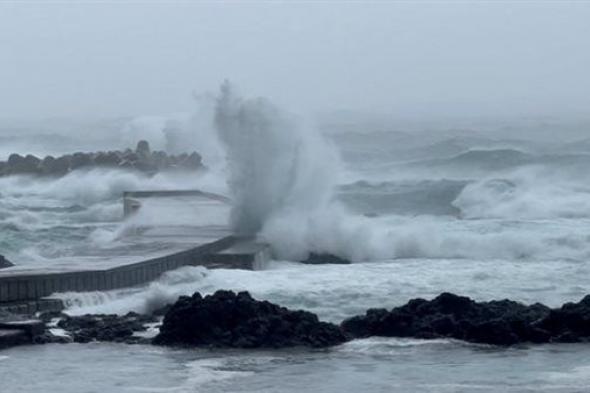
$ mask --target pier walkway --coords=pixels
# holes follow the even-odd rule
[[[189,227],[177,226],[143,228],[130,236],[133,252],[128,255],[110,255],[93,258],[81,258],[78,262],[74,256],[61,261],[57,260],[45,266],[17,266],[0,270],[0,313],[5,312],[24,314],[32,314],[38,311],[57,310],[63,308],[60,300],[51,298],[51,294],[75,291],[79,292],[111,290],[142,285],[157,279],[162,273],[184,266],[204,266],[210,268],[262,269],[270,258],[270,250],[266,244],[256,243],[254,239],[238,237],[233,235],[227,225],[228,214],[216,214],[220,222],[211,222],[211,217],[206,214],[212,210],[223,213],[229,213],[229,200],[223,196],[194,190],[188,191],[155,191],[129,192],[124,194],[124,203],[131,199],[173,197],[189,197],[197,200],[196,211],[202,210],[205,222],[199,226],[199,217],[195,217],[195,225]],[[153,244],[164,244],[159,250],[153,251]],[[143,253],[146,248],[151,251]]]

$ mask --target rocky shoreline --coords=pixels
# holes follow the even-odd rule
[[[203,297],[197,292],[191,297],[183,296],[167,311],[158,335],[154,339],[153,343],[159,345],[206,347],[255,348],[277,348],[301,346],[318,348],[334,346],[345,342],[346,338],[338,326],[325,322],[321,322],[315,314],[305,311],[293,311],[266,301],[257,301],[247,292],[217,291],[215,294]]]
[[[202,158],[197,152],[185,153],[178,155],[169,155],[163,151],[151,151],[148,141],[140,141],[135,150],[127,149],[123,151],[104,151],[89,153],[80,152],[56,157],[50,155],[42,158],[31,155],[24,156],[17,154],[11,154],[7,161],[0,161],[0,176],[21,175],[60,177],[78,169],[109,168],[116,168],[139,171],[148,174],[154,174],[161,171],[174,170],[193,170],[203,168]]]
[[[475,343],[502,346],[511,346],[520,344],[575,343],[590,342],[590,294],[577,303],[568,303],[553,309],[541,304],[526,305],[509,300],[477,302],[467,297],[444,293],[431,300],[413,299],[404,305],[391,309],[370,309],[365,314],[346,319],[339,325],[320,321],[315,314],[300,310],[294,311],[266,301],[257,301],[247,292],[220,291],[204,297],[197,292],[191,297],[183,296],[175,303],[149,315],[130,313],[122,316],[103,315],[70,316],[60,313],[47,313],[40,316],[35,329],[27,329],[32,334],[27,343],[84,343],[98,341],[169,346],[218,348],[278,348],[295,347],[328,348],[354,339],[372,337],[401,337],[427,339],[450,338]],[[149,327],[154,331],[154,337],[144,334]],[[0,322],[0,330],[8,328]],[[62,334],[56,334],[56,329],[61,329]]]

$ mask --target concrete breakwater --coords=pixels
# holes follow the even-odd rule
[[[197,190],[173,191],[140,191],[124,193],[125,211],[130,200],[138,204],[142,198],[157,198],[180,197],[195,200],[195,227],[152,228],[132,236],[127,240],[134,248],[148,242],[163,243],[165,247],[149,254],[125,255],[124,250],[121,255],[83,261],[57,261],[42,267],[19,265],[0,270],[0,324],[0,348],[20,344],[33,342],[35,335],[16,322],[21,319],[16,314],[33,315],[38,312],[60,311],[65,307],[61,299],[51,298],[52,294],[67,292],[107,291],[144,285],[159,278],[163,273],[184,266],[204,266],[211,269],[220,268],[258,270],[263,269],[270,259],[270,248],[267,244],[259,243],[254,239],[234,235],[227,225],[227,214],[221,214],[221,219],[216,223],[206,219],[199,223],[199,214],[208,212],[227,213],[230,208],[229,199],[224,196]]]
[[[53,293],[73,291],[103,291],[142,285],[157,279],[162,273],[184,266],[205,266],[209,268],[230,268],[256,270],[263,269],[270,259],[270,250],[267,244],[256,243],[253,239],[240,238],[230,235],[217,240],[175,253],[134,263],[103,269],[62,272],[39,271],[23,273],[16,271],[0,272],[0,349],[17,345],[34,343],[39,335],[34,330],[44,330],[44,325],[35,319],[22,321],[15,314],[33,315],[38,312],[60,311],[65,307],[61,300],[49,297]]]
[[[184,266],[205,266],[211,268],[222,268],[261,269],[270,257],[268,247],[263,244],[259,244],[250,239],[239,238],[231,235],[214,241],[172,254],[123,265],[100,269],[54,272],[50,270],[14,271],[9,270],[0,272],[0,311],[31,314],[35,312],[55,309],[61,306],[54,300],[45,298],[54,293],[76,291],[103,291],[135,286],[147,283],[156,279],[164,272]]]

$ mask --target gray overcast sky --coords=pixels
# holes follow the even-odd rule
[[[372,2],[162,2],[37,2],[0,4],[0,117],[89,116],[160,114],[191,110],[191,91],[214,91],[223,78],[231,78],[245,94],[266,96],[295,111],[320,111],[343,109],[411,115],[466,115],[587,113],[590,100],[590,2]]]

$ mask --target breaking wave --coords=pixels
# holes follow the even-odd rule
[[[545,167],[532,167],[512,172],[509,177],[484,179],[466,186],[452,204],[460,210],[463,217],[472,219],[479,218],[531,219],[578,218],[590,218],[590,186],[587,185],[588,175],[579,173],[569,173],[562,171],[549,170]]]
[[[215,113],[215,123],[219,137],[226,151],[229,174],[228,182],[234,204],[232,215],[232,225],[237,232],[246,234],[267,233],[274,231],[273,227],[286,216],[303,216],[308,217],[328,205],[339,174],[339,159],[336,153],[320,135],[305,127],[291,115],[284,113],[264,99],[242,99],[235,94],[228,82],[222,86]]]

